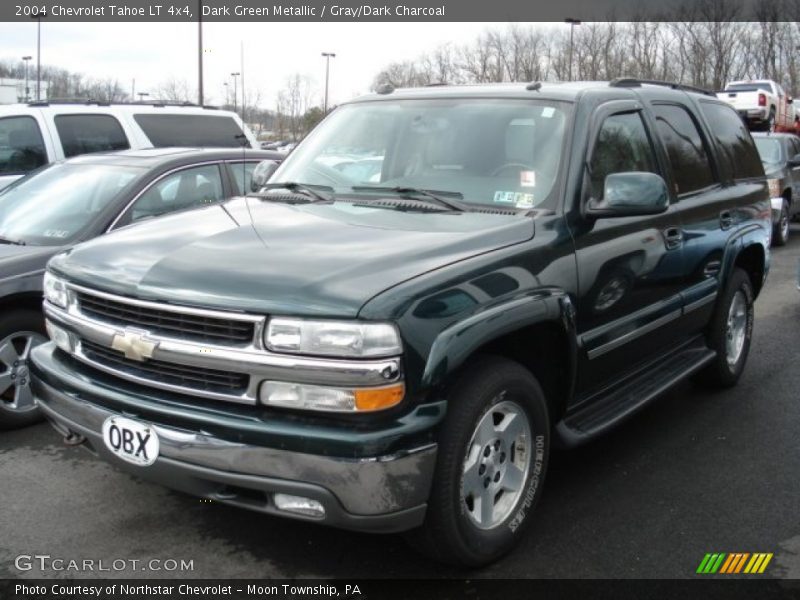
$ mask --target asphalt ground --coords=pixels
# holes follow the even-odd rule
[[[544,492],[526,539],[514,552],[488,568],[468,573],[471,578],[691,578],[707,552],[771,552],[775,555],[764,576],[800,579],[800,368],[800,296],[796,280],[800,248],[800,226],[795,225],[789,245],[773,250],[771,272],[757,303],[753,343],[745,373],[736,388],[716,394],[684,383],[609,435],[580,449],[553,454]],[[412,552],[401,537],[360,534],[271,517],[203,501],[134,479],[79,448],[66,447],[48,423],[0,435],[0,577],[232,577],[265,578],[463,577],[466,573],[433,563]],[[37,554],[76,560],[128,560],[125,570],[100,573],[15,568],[15,556]],[[192,560],[192,571],[141,571],[141,565],[153,559]]]

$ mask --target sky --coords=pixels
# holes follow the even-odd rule
[[[459,44],[471,41],[488,26],[483,23],[223,23],[205,22],[203,26],[205,101],[210,105],[224,102],[224,82],[231,82],[230,73],[241,71],[240,46],[244,46],[245,89],[260,89],[262,108],[273,108],[275,96],[290,75],[298,73],[310,76],[320,104],[324,88],[325,64],[320,52],[335,52],[337,57],[331,60],[329,103],[334,104],[368,92],[374,77],[387,63],[411,59],[446,42]],[[195,91],[197,83],[197,24],[141,23],[60,23],[43,21],[42,26],[42,63],[82,73],[90,77],[115,77],[129,91],[135,78],[135,92],[148,92],[169,78],[185,79]],[[22,24],[0,23],[0,59],[18,60],[24,55],[36,56],[36,22]]]

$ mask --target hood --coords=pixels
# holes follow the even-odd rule
[[[23,246],[0,243],[0,283],[17,277],[21,275],[43,271],[49,258],[61,251],[61,247],[41,246]]]
[[[770,179],[781,178],[785,176],[787,171],[786,167],[782,164],[778,163],[763,163],[764,168],[766,177]]]
[[[531,239],[535,230],[532,217],[473,213],[416,213],[355,206],[349,203],[288,205],[241,197],[226,204],[164,217],[97,238],[56,257],[50,264],[55,271],[80,284],[124,295],[183,304],[263,313],[354,317],[368,299],[401,282],[459,260]]]

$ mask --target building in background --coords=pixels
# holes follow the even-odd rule
[[[26,97],[25,84],[25,79],[0,78],[0,104],[9,104],[13,103],[24,102]],[[33,78],[28,80],[28,101],[34,101],[36,98],[36,80]],[[47,99],[48,82],[42,81],[40,86],[42,100]]]

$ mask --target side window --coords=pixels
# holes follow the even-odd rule
[[[181,146],[186,147],[251,147],[244,135],[242,129],[233,118],[225,116],[172,114],[135,114],[134,119],[155,147]]]
[[[789,141],[789,146],[787,159],[791,159],[800,152],[800,140],[792,138]]]
[[[614,114],[605,119],[598,134],[592,154],[590,164],[592,194],[596,198],[601,198],[603,194],[605,178],[610,174],[621,172],[638,171],[657,172],[655,156],[640,113],[636,112]]]
[[[228,165],[234,178],[236,189],[236,193],[240,195],[246,195],[252,191],[250,186],[254,170],[258,164],[258,162],[248,161],[250,162],[245,162],[229,163]]]
[[[35,169],[47,163],[47,154],[39,126],[34,118],[27,116],[0,118],[0,175],[11,174],[23,174]]]
[[[223,190],[219,167],[215,165],[207,165],[199,167],[190,168],[169,175],[150,187],[134,202],[125,218],[121,219],[120,224],[127,224],[150,217],[154,217],[185,209],[198,207],[220,201],[223,197]]]
[[[707,147],[694,120],[685,108],[674,105],[654,105],[653,110],[655,114],[658,132],[665,145],[670,162],[678,194],[684,194],[710,186],[715,182]]]
[[[109,115],[57,115],[55,119],[55,125],[62,144],[65,157],[69,157],[94,152],[122,150],[130,148],[129,143],[121,126],[117,119]]]
[[[708,102],[701,102],[701,109],[708,122],[709,128],[717,144],[720,157],[720,174],[725,180],[736,179],[743,179],[764,176],[764,171],[756,147],[749,132],[735,110],[727,105]]]

